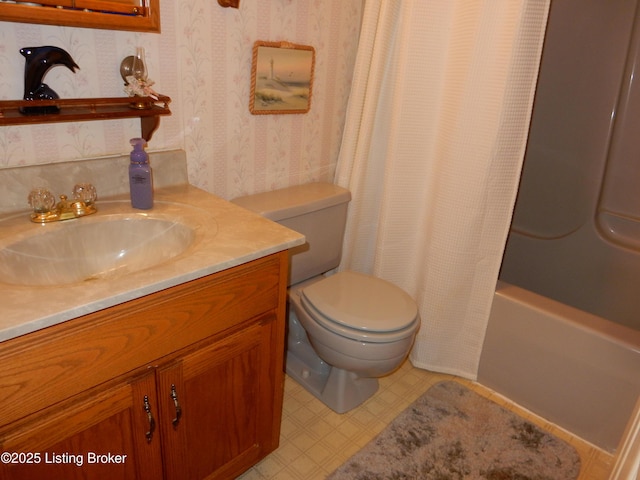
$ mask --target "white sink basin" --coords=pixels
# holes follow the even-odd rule
[[[0,282],[17,285],[42,286],[68,284],[127,274],[161,264],[185,251],[194,242],[195,230],[189,226],[173,219],[131,215],[111,215],[93,221],[88,218],[39,226],[36,232],[0,248]]]

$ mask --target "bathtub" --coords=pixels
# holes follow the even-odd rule
[[[640,144],[637,133],[640,122],[640,83],[637,79],[640,56],[640,0],[607,3],[597,0],[570,0],[552,2],[518,197],[490,317],[478,374],[479,381],[541,416],[605,450],[616,450],[640,393],[640,188]]]
[[[510,284],[499,281],[496,289],[478,373],[478,381],[522,406],[604,450],[612,452],[617,448],[640,393],[640,332]]]

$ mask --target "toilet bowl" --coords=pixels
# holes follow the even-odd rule
[[[339,267],[348,206],[351,196],[347,189],[328,183],[311,183],[237,198],[233,202],[305,235],[307,242],[302,246],[290,251],[290,277],[286,369],[288,374],[328,406],[340,414],[350,410],[372,396],[378,388],[377,378],[389,374],[398,368],[407,357],[412,346],[420,323],[416,304],[406,292],[391,283],[376,277],[348,271],[326,274]]]
[[[404,291],[390,283],[378,278],[349,271],[345,271],[326,277],[321,276],[289,289],[290,313],[289,326],[291,331],[302,328],[307,338],[307,342],[299,330],[296,335],[289,334],[289,345],[287,357],[287,373],[305,386],[315,395],[336,412],[343,413],[360,404],[376,392],[378,385],[377,378],[388,374],[397,369],[407,357],[420,324],[416,304]]]

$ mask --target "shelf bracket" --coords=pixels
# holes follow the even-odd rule
[[[142,137],[148,142],[150,141],[152,137],[154,132],[156,131],[159,126],[160,120],[160,116],[150,116],[146,117],[140,117],[141,123],[141,133]]]

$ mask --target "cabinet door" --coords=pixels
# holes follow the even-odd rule
[[[96,393],[43,411],[28,421],[13,423],[9,431],[0,431],[0,449],[4,456],[0,468],[0,478],[10,480],[33,479],[70,480],[157,479],[162,478],[161,447],[157,432],[150,428],[149,414],[157,418],[156,386],[153,371]],[[150,442],[146,437],[151,431]],[[145,411],[145,396],[148,407]]]
[[[275,323],[275,314],[268,314],[242,330],[185,356],[158,372],[158,386],[163,412],[161,412],[163,437],[166,447],[166,478],[170,480],[193,479],[233,478],[255,463],[273,449],[273,434],[279,435],[281,398],[277,392],[282,388],[283,373],[273,368],[280,364],[271,350],[272,333]],[[173,385],[182,414],[175,426],[173,421],[176,417],[175,402],[170,398]],[[274,418],[278,427],[273,432]]]

